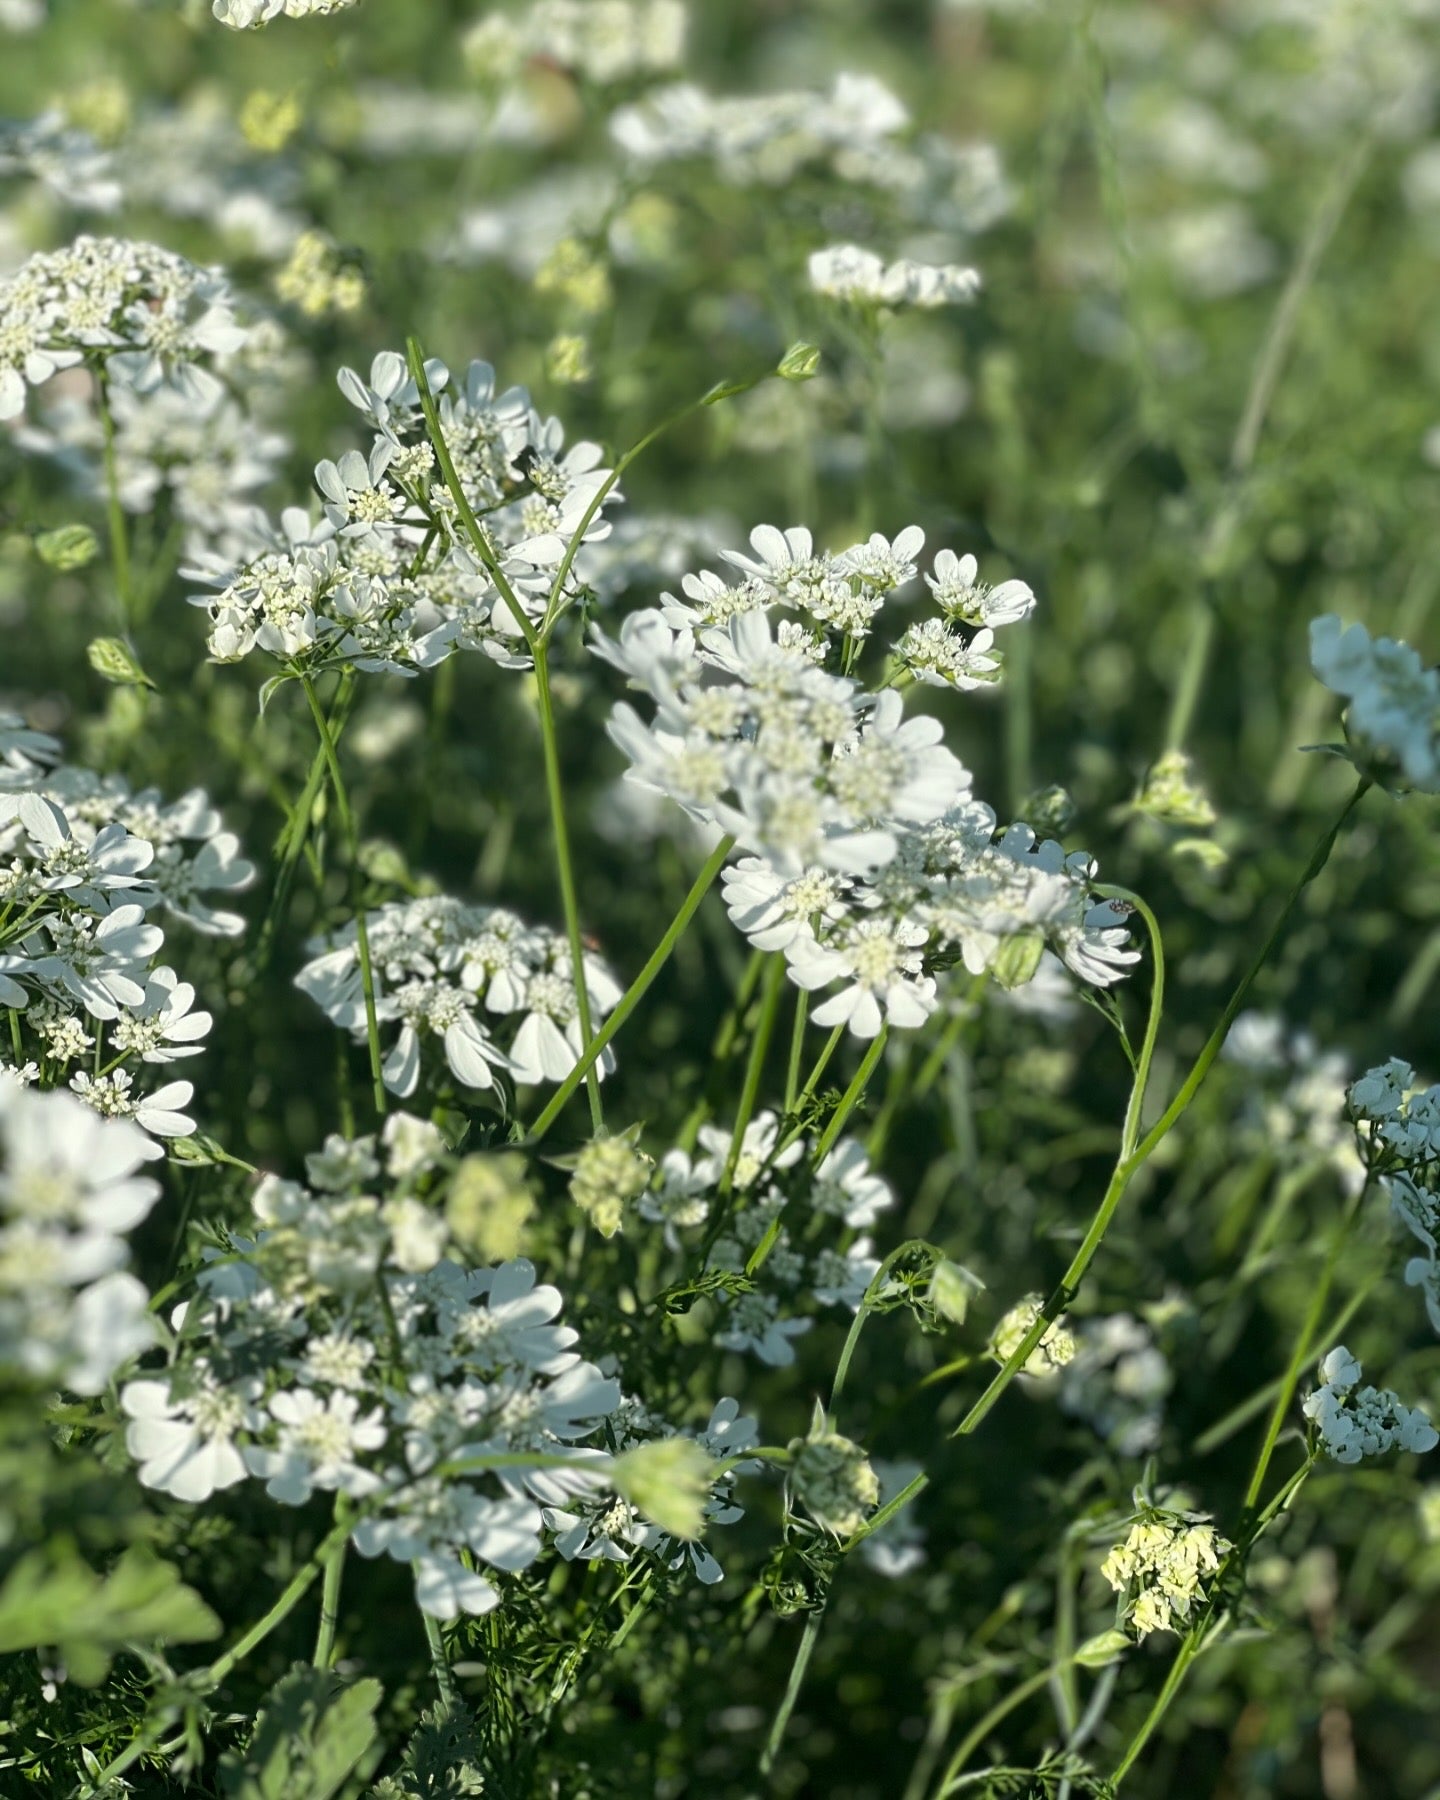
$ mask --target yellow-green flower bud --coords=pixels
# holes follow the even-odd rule
[[[34,547],[37,554],[47,566],[65,572],[79,569],[94,561],[99,553],[99,542],[93,530],[87,525],[75,523],[58,527],[38,534],[34,540]]]
[[[680,1436],[646,1442],[617,1457],[611,1470],[616,1490],[643,1514],[672,1536],[689,1542],[700,1538],[704,1524],[704,1508],[716,1470],[712,1457],[692,1439]]]
[[[522,1154],[507,1152],[469,1155],[460,1163],[452,1180],[446,1206],[446,1218],[453,1241],[477,1262],[488,1265],[502,1263],[524,1253],[527,1241],[527,1226],[537,1209],[526,1175],[526,1163]]]
[[[571,1198],[604,1237],[612,1237],[621,1229],[626,1206],[646,1190],[653,1167],[653,1159],[634,1148],[626,1136],[596,1138],[584,1147],[575,1158],[570,1185]]]

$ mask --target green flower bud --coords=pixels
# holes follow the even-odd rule
[[[991,966],[991,975],[1001,987],[1008,990],[1023,986],[1035,977],[1045,946],[1044,934],[1037,932],[1026,932],[1012,935],[1004,940]]]
[[[777,366],[776,373],[784,380],[798,382],[809,380],[817,374],[821,361],[821,352],[818,346],[799,340],[789,348]]]
[[[48,567],[67,572],[83,568],[96,559],[100,546],[95,532],[87,525],[75,523],[58,527],[38,534],[34,540],[35,551]]]
[[[790,1478],[795,1496],[820,1526],[837,1538],[850,1538],[879,1503],[879,1481],[864,1451],[850,1439],[824,1428],[823,1414],[818,1410],[809,1438],[793,1440],[789,1447],[794,1457]]]
[[[692,1542],[701,1536],[704,1524],[704,1508],[716,1470],[712,1457],[692,1439],[678,1436],[644,1443],[617,1457],[611,1471],[616,1490],[642,1513],[673,1537]]]
[[[928,1297],[931,1305],[941,1316],[958,1325],[965,1322],[970,1302],[974,1294],[984,1290],[985,1284],[980,1278],[961,1265],[943,1259],[936,1263],[932,1274]]]
[[[155,691],[156,685],[143,670],[130,647],[121,639],[113,637],[101,637],[91,641],[87,648],[87,659],[90,665],[104,680],[121,687],[143,687]]]
[[[626,1206],[646,1190],[654,1160],[634,1147],[630,1133],[621,1136],[597,1138],[582,1148],[573,1160],[570,1188],[571,1198],[604,1237],[612,1237],[621,1229]]]
[[[452,1180],[446,1204],[446,1219],[453,1241],[477,1262],[488,1265],[507,1261],[525,1252],[528,1224],[537,1209],[526,1175],[526,1160],[517,1151],[470,1155],[461,1161]]]

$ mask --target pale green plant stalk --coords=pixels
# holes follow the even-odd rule
[[[713,851],[654,951],[565,1080],[558,1087],[521,1142],[532,1146],[542,1139],[602,1053],[627,1020],[655,980],[734,847],[734,840],[726,837]]]
[[[593,1044],[594,1034],[562,781],[547,649],[553,624],[548,609],[544,626],[538,632],[527,615],[463,489],[445,438],[426,373],[421,345],[413,335],[407,339],[407,359],[418,390],[429,437],[444,480],[477,557],[489,573],[523,637],[532,659],[551,830],[582,1043],[587,1051]],[[598,1133],[604,1125],[603,1105],[593,1059],[586,1065],[584,1077],[593,1130]],[[570,545],[553,593],[559,589],[591,515],[587,514]]]
[[[109,383],[104,364],[95,363],[93,372],[102,434],[107,520],[118,613],[122,634],[129,634],[132,596],[128,530],[120,498],[114,422],[109,400]]]
[[[338,751],[312,678],[302,673],[300,678],[323,748],[348,854],[351,906],[356,925],[358,954],[363,990],[373,1099],[376,1115],[382,1119],[387,1111],[373,972],[370,953],[367,916],[362,897],[358,833],[339,762]]]
[[[1246,485],[1268,414],[1295,337],[1306,296],[1371,156],[1374,138],[1367,132],[1348,144],[1324,188],[1261,343],[1227,459],[1226,492],[1205,533],[1199,560],[1201,590],[1193,604],[1190,632],[1166,727],[1165,749],[1181,750],[1191,729],[1213,643],[1216,623],[1215,566],[1225,551],[1241,515]]]
[[[772,955],[762,978],[760,1007],[753,1034],[734,1125],[718,1191],[722,1200],[730,1194],[746,1131],[754,1111],[765,1062],[778,1013],[785,980],[786,964],[782,956]]]

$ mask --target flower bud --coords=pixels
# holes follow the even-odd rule
[[[643,1443],[617,1457],[611,1469],[616,1490],[649,1519],[673,1537],[692,1542],[701,1536],[704,1523],[704,1508],[715,1473],[715,1462],[699,1444],[689,1437],[677,1436]]]
[[[446,1219],[454,1242],[478,1262],[488,1266],[507,1261],[525,1253],[528,1223],[537,1209],[526,1175],[525,1158],[514,1151],[467,1156],[459,1165],[452,1180],[446,1207]]]

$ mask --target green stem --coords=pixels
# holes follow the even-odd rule
[[[809,995],[808,990],[798,989],[788,1064],[783,1110],[786,1116],[790,1115],[796,1103],[798,1093],[805,1029],[808,1017]]]
[[[1294,338],[1304,301],[1370,155],[1374,139],[1364,133],[1346,151],[1322,195],[1261,344],[1228,456],[1228,491],[1210,523],[1200,555],[1202,589],[1195,602],[1190,637],[1167,723],[1165,743],[1168,750],[1180,750],[1189,734],[1215,635],[1216,618],[1213,569],[1229,540],[1240,512],[1243,484],[1253,464],[1265,422]]]
[[[513,617],[520,633],[533,656],[538,646],[538,635],[495,553],[494,549],[465,492],[443,433],[437,409],[425,369],[423,354],[418,339],[411,335],[406,341],[409,367],[416,384],[428,435],[446,486],[477,556],[490,575]]]
[[[418,391],[431,443],[447,487],[475,551],[505,601],[529,649],[533,663],[549,811],[582,1041],[587,1053],[595,1041],[559,760],[558,741],[548,666],[549,620],[539,632],[532,624],[467,497],[443,433],[417,338],[407,338],[407,357]],[[601,1131],[604,1120],[594,1056],[582,1061],[593,1131]],[[573,536],[552,591],[560,590],[579,542],[595,509],[592,505]]]
[[[1286,1419],[1302,1372],[1310,1356],[1330,1292],[1341,1251],[1369,1190],[1369,1178],[1350,1201],[1336,1225],[1319,1280],[1315,1284],[1308,1307],[1273,1405],[1265,1434],[1243,1502],[1244,1513],[1248,1516],[1256,1506],[1282,1429]]]
[[[558,876],[570,954],[580,1030],[584,1049],[590,1049],[594,1037],[579,911],[564,803],[557,734],[548,668],[548,647],[542,639],[534,647],[533,658],[546,784]],[[594,1057],[586,1064],[584,1075],[593,1132],[603,1129],[604,1117]]]
[[[802,1113],[814,1096],[820,1081],[845,1033],[845,1027],[843,1023],[834,1027],[822,1048],[810,1073],[795,1102],[795,1113]],[[784,1149],[803,1135],[804,1127],[798,1123],[793,1126],[777,1147],[777,1152]]]
[[[331,786],[345,837],[349,866],[350,902],[356,925],[358,955],[361,973],[374,1103],[377,1117],[383,1118],[386,1111],[386,1093],[383,1077],[374,981],[368,934],[368,924],[362,896],[358,833],[346,790],[335,743],[312,678],[303,673],[300,678],[321,742],[330,776]]]
[[[823,1617],[821,1609],[808,1614],[784,1694],[776,1713],[759,1765],[761,1774],[767,1777],[773,1768],[801,1690],[818,1638]]]
[[[1136,1128],[1159,1020],[1153,992],[1151,1014],[1136,1072],[1120,1155],[1106,1191],[1081,1244],[1061,1280],[1029,1330],[952,1435],[968,1435],[978,1427],[1064,1308],[1071,1302],[1132,1179],[1186,1111],[1209,1072],[1255,980],[1279,942],[1301,896],[1326,863],[1341,829],[1370,785],[1363,777],[1333,825],[1323,834],[1260,949],[1227,1002],[1218,1021],[1172,1101],[1143,1138],[1127,1151],[1123,1145]],[[1152,913],[1142,909],[1156,946],[1160,938]]]
[[[432,1669],[444,1708],[448,1712],[455,1708],[458,1698],[454,1677],[445,1648],[439,1620],[422,1610],[421,1615],[430,1657]]]
[[[317,1669],[328,1669],[333,1662],[340,1592],[348,1546],[348,1537],[342,1537],[329,1552],[325,1560],[319,1623],[312,1663]],[[342,1523],[344,1515],[342,1496],[336,1495],[336,1526]]]
[[[124,513],[120,499],[113,416],[109,402],[109,384],[104,365],[100,362],[95,369],[97,404],[102,432],[108,530],[119,614],[122,633],[129,630],[131,607],[131,579],[128,537]]]
[[[350,1527],[347,1521],[332,1528],[310,1559],[298,1570],[277,1600],[261,1619],[251,1626],[221,1658],[189,1681],[199,1684],[201,1692],[208,1692],[221,1685],[231,1672],[272,1632],[286,1619],[326,1567],[332,1550],[345,1543]]]
[[[257,975],[267,968],[297,870],[309,836],[314,808],[327,773],[327,748],[323,741],[313,757],[301,796],[289,810],[276,847],[281,856],[265,917],[257,938],[254,962]],[[343,671],[328,720],[330,741],[338,745],[354,691],[355,677],[353,669]]]
[[[1221,1623],[1225,1609],[1212,1601],[1203,1608],[1181,1645],[1160,1692],[1111,1777],[1109,1786],[1114,1794],[1163,1719],[1180,1688],[1192,1663],[1205,1647],[1212,1625]],[[1313,1461],[1307,1458],[1228,1552],[1213,1579],[1212,1591],[1219,1592],[1230,1569],[1243,1557],[1273,1519],[1286,1509],[1311,1471]]]
[[[655,980],[734,847],[734,838],[726,838],[718,845],[705,864],[651,956],[596,1035],[575,1067],[555,1092],[523,1140],[531,1146],[543,1138],[592,1065],[626,1021]]]
[[[944,1800],[970,1757],[992,1730],[1021,1705],[1049,1682],[1056,1671],[1054,1665],[1046,1665],[999,1700],[981,1718],[961,1742],[948,1763],[935,1790],[934,1800]]]
[[[813,1165],[818,1167],[837,1141],[849,1118],[862,1097],[870,1079],[883,1053],[888,1036],[888,1022],[871,1041],[854,1076],[816,1145],[812,1155]]]
[[[718,1191],[722,1198],[730,1193],[747,1129],[754,1111],[765,1062],[778,1012],[787,966],[783,956],[773,954],[763,978],[759,1013],[752,1038],[736,1117]]]

